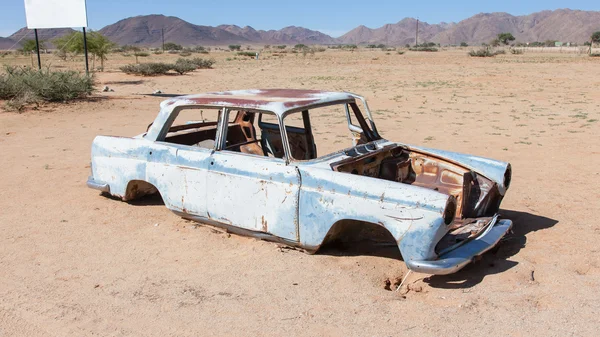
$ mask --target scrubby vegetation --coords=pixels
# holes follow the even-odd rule
[[[438,50],[438,48],[432,47],[412,47],[408,49],[411,51],[428,52],[437,52]]]
[[[90,95],[94,89],[94,78],[75,71],[52,71],[48,69],[39,70],[27,67],[12,67],[6,66],[4,74],[0,74],[0,99],[8,100],[4,106],[9,110],[21,110],[29,104],[34,104],[38,105],[44,102],[63,102]]]
[[[415,46],[409,48],[410,51],[431,52],[437,52],[438,50],[439,45],[436,44],[432,42],[427,42],[425,43],[419,44]]]
[[[241,51],[236,53],[238,54],[236,55],[243,56],[244,56],[252,58],[256,57],[256,52],[254,51]]]
[[[511,48],[510,50],[511,54],[518,55],[524,54],[524,51],[521,49],[515,49]]]
[[[198,68],[196,64],[191,60],[180,58],[175,63],[172,68],[172,69],[180,75],[196,70]]]
[[[505,50],[493,50],[489,47],[484,47],[477,50],[472,50],[468,52],[468,55],[472,57],[493,57],[500,54],[505,54]]]
[[[198,57],[191,59],[180,58],[173,64],[170,63],[156,62],[136,64],[130,64],[120,67],[120,70],[128,74],[132,74],[146,76],[151,76],[164,75],[172,71],[182,75],[186,73],[191,72],[197,69],[205,69],[212,68],[212,66],[216,61],[212,59],[204,59]]]
[[[164,44],[164,50],[169,51],[179,51],[183,49],[184,48],[180,45],[172,42],[168,42]]]

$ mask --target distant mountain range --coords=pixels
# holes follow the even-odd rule
[[[165,42],[172,42],[186,46],[199,45],[213,46],[218,45],[239,44],[384,44],[392,46],[410,44],[414,44],[418,20],[411,18],[405,18],[394,24],[387,24],[381,27],[372,29],[361,25],[338,38],[334,38],[321,32],[300,27],[292,26],[277,30],[257,30],[249,26],[241,27],[234,25],[206,26],[193,24],[176,17],[160,15],[147,15],[127,18],[102,28],[100,32],[119,45],[127,44],[154,47],[161,46],[163,33]],[[472,45],[490,41],[499,33],[510,32],[521,42],[553,40],[581,43],[588,40],[592,33],[600,30],[600,11],[585,11],[565,9],[552,11],[543,11],[518,17],[507,13],[486,13],[478,14],[457,23],[449,23],[429,24],[425,22],[419,22],[419,42],[435,42],[444,45],[455,45],[465,42]],[[0,49],[9,48],[26,34],[26,38],[33,38],[33,31],[23,28],[6,38],[0,38]],[[48,41],[73,31],[72,29],[45,29],[39,31],[40,39]]]

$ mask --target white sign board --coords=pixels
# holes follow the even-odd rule
[[[28,29],[59,28],[68,28],[87,27],[87,23],[86,4],[85,0],[24,0],[25,6],[27,25]]]

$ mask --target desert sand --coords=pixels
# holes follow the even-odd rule
[[[364,50],[353,52],[331,50],[313,55],[261,56],[261,60],[233,60],[231,53],[215,52],[216,66],[182,76],[138,77],[120,73],[118,66],[135,60],[111,54],[105,72],[96,74],[99,89],[107,84],[114,92],[97,92],[92,99],[65,104],[49,104],[20,113],[0,111],[0,336],[271,336],[275,335],[390,336],[406,335],[425,336],[569,336],[598,335],[600,308],[600,226],[596,217],[600,212],[600,59],[574,54],[510,54],[484,59],[469,58],[464,50],[399,54]],[[513,169],[513,181],[501,208],[501,215],[514,221],[514,230],[497,248],[456,274],[448,276],[409,275],[406,286],[398,292],[385,290],[386,279],[393,283],[408,273],[397,250],[332,249],[313,255],[255,239],[233,235],[179,218],[164,207],[159,197],[128,203],[104,197],[84,185],[89,173],[90,145],[96,134],[131,136],[142,133],[157,114],[161,98],[146,95],[158,89],[168,94],[185,94],[219,90],[280,87],[351,91],[366,96],[381,134],[391,140],[484,156],[511,162]],[[46,54],[43,62],[55,68],[82,68],[82,61],[62,62]],[[29,58],[6,58],[1,62],[29,64]],[[141,62],[173,57],[152,55]]]

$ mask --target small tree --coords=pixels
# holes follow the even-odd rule
[[[460,45],[462,47],[468,47],[468,44],[465,42],[461,42]]]
[[[32,39],[28,39],[23,42],[23,45],[21,51],[25,54],[30,53],[37,52],[36,42]],[[41,49],[45,49],[45,45],[44,41],[39,41],[40,50]]]
[[[497,40],[503,44],[506,45],[508,45],[510,41],[514,41],[515,39],[515,37],[510,33],[501,33],[497,35]]]
[[[229,45],[228,48],[232,51],[237,51],[241,50],[241,45]]]
[[[592,52],[592,48],[595,43],[600,43],[600,31],[597,31],[592,34],[590,38],[590,46],[589,53],[591,56]]]
[[[89,53],[90,53],[99,58],[101,63],[100,70],[104,71],[104,61],[107,60],[107,56],[117,45],[111,41],[106,37],[98,32],[90,31],[87,35],[87,45]],[[53,41],[59,50],[76,54],[80,54],[84,52],[83,34],[80,32],[72,32],[72,33],[58,38]]]

